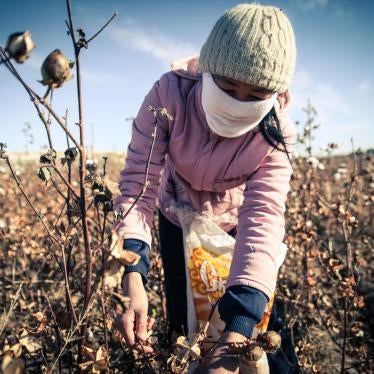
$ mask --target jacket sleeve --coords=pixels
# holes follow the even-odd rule
[[[134,121],[132,127],[132,137],[128,149],[126,157],[125,165],[120,174],[119,188],[121,193],[114,201],[114,211],[118,218],[114,223],[112,228],[118,235],[120,239],[137,239],[143,241],[150,247],[152,241],[151,230],[155,205],[156,203],[160,178],[164,165],[168,142],[168,126],[167,119],[163,117],[158,113],[157,118],[158,122],[157,133],[150,163],[147,188],[142,196],[125,219],[121,218],[121,213],[126,212],[139,194],[143,187],[147,160],[151,145],[152,137],[152,133],[154,129],[154,116],[148,109],[149,105],[160,109],[167,100],[168,78],[164,75],[160,80],[156,82],[144,100]]]
[[[284,252],[281,248],[285,232],[285,224],[284,215],[287,196],[290,186],[290,178],[292,174],[292,167],[284,151],[273,149],[263,160],[256,171],[247,182],[244,194],[244,200],[239,212],[236,240],[227,288],[234,285],[243,285],[252,287],[261,291],[270,299],[275,289],[279,267],[284,260]],[[286,141],[291,144],[287,148],[292,152],[296,134],[294,126],[291,121],[286,133]]]
[[[150,261],[150,247],[144,242],[140,240],[134,239],[125,239],[123,244],[123,248],[136,253],[140,256],[140,260],[137,264],[133,265],[125,265],[125,273],[136,272],[140,273],[142,277],[143,284],[147,284],[147,277],[151,262]]]
[[[251,337],[254,328],[257,323],[261,321],[268,300],[264,293],[252,287],[240,285],[236,285],[228,288],[223,296],[220,300],[218,305],[218,309],[221,318],[225,323],[225,331],[235,331],[247,337]]]

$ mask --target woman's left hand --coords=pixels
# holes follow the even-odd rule
[[[201,374],[206,373],[210,374],[227,373],[239,373],[239,357],[231,355],[224,355],[227,349],[227,345],[218,345],[218,347],[211,352],[203,361],[195,371],[194,374]],[[221,343],[227,343],[234,342],[239,343],[248,339],[245,336],[239,333],[231,331],[226,331],[222,337],[219,341]]]

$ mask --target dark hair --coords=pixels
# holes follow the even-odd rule
[[[274,107],[273,107],[270,112],[266,115],[259,125],[261,132],[268,143],[278,150],[282,151],[286,153],[289,161],[291,163],[289,152],[286,145],[291,143],[286,143],[285,138],[282,132],[279,121],[278,117],[276,114]],[[279,148],[278,144],[282,144],[283,148]]]

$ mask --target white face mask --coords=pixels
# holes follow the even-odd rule
[[[234,138],[242,135],[248,132],[257,126],[273,107],[276,101],[277,94],[274,94],[270,99],[255,101],[240,101],[233,98],[216,85],[210,73],[203,73],[202,86],[202,106],[205,113],[207,122],[210,129],[215,133],[223,137]]]

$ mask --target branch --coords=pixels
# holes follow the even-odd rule
[[[78,323],[73,330],[74,331],[69,332],[66,338],[65,343],[58,355],[58,356],[52,366],[50,372],[49,370],[49,374],[52,374],[55,366],[65,350],[68,344],[72,342],[73,341],[73,337],[77,331],[79,327],[83,324],[83,322],[87,317],[90,310],[93,304],[93,301],[88,307],[78,322]]]
[[[349,225],[346,218],[341,221],[341,224],[345,242],[346,258],[346,264],[348,271],[348,278],[354,277],[352,267],[352,249],[350,241],[350,235],[352,230],[350,230]],[[347,338],[348,316],[350,307],[348,305],[349,300],[349,296],[346,294],[344,301],[344,308],[343,331],[343,342],[341,364],[341,373],[344,373],[345,369],[346,349]],[[351,174],[351,178],[348,195],[348,199],[345,210],[346,213],[349,213],[349,209],[354,193],[354,189],[356,177],[356,156],[353,144],[353,139],[351,138],[354,160],[354,166],[353,170]],[[356,286],[357,289],[357,283]]]
[[[118,11],[115,11],[115,12],[111,17],[92,37],[87,40],[87,44],[88,44],[100,34],[113,20],[118,14]]]
[[[59,241],[53,234],[49,228],[44,221],[41,215],[37,211],[33,204],[31,202],[21,185],[20,181],[16,175],[13,168],[7,155],[4,155],[0,158],[3,158],[6,162],[17,185],[20,191],[31,208],[40,221],[50,237],[58,246],[62,246],[61,245]],[[57,263],[61,271],[63,272],[63,269],[57,257],[54,252],[49,250],[49,252],[55,260]]]
[[[51,112],[48,112],[48,117],[45,126],[47,134],[49,145],[51,149],[53,149],[51,137],[50,131],[51,121]],[[53,92],[54,92],[52,88],[50,90],[50,97],[49,101],[51,105],[52,104],[53,96]]]
[[[123,221],[131,211],[136,204],[137,202],[142,196],[145,192],[149,184],[148,180],[150,164],[155,141],[157,133],[158,122],[157,119],[157,110],[153,108],[152,112],[153,112],[155,118],[153,124],[154,128],[152,133],[151,136],[152,140],[151,141],[151,145],[148,154],[145,171],[143,186],[140,192],[136,197],[132,204],[124,214],[121,214],[119,218]],[[118,227],[121,222],[122,221],[118,221],[118,222],[114,227],[115,230]]]
[[[107,354],[106,358],[107,362],[108,365],[109,363],[109,352],[108,335],[106,323],[106,315],[105,290],[105,271],[107,259],[107,257],[105,254],[105,250],[103,245],[102,250],[102,254],[101,258],[102,262],[102,286],[100,302],[101,300],[101,309],[103,321],[104,339]],[[98,216],[99,224],[99,226],[101,230],[101,241],[103,241],[105,233],[105,230],[107,218],[107,214],[104,210],[104,215],[103,224],[101,228],[100,221],[99,209],[100,208],[96,207]]]
[[[65,200],[66,200],[66,197],[59,188],[57,184],[56,183],[52,177],[51,180],[52,184],[60,196]]]
[[[5,327],[9,320],[11,314],[16,307],[16,306],[18,299],[20,293],[24,282],[21,282],[14,298],[11,299],[11,303],[8,312],[4,312],[6,311],[4,310],[3,316],[1,320],[0,329],[0,336],[1,336],[5,328]]]
[[[64,273],[64,281],[66,292],[66,296],[68,300],[68,303],[69,309],[73,317],[76,326],[80,325],[79,324],[75,311],[74,306],[72,302],[69,284],[67,268],[67,264],[65,254],[65,246],[61,246],[61,251],[63,262],[64,270],[63,275]]]
[[[167,112],[165,108],[155,108],[150,106],[148,109],[153,113],[154,117],[154,123],[153,121],[154,128],[150,138],[152,138],[150,147],[146,163],[145,173],[143,185],[142,189],[136,197],[134,201],[125,213],[122,212],[115,214],[115,219],[118,222],[112,226],[112,231],[117,229],[121,223],[122,219],[123,221],[131,211],[137,202],[142,196],[145,192],[149,184],[148,179],[150,165],[152,154],[157,133],[158,121],[157,116],[157,112],[160,112],[162,116],[166,117],[170,119],[173,119],[171,115]],[[105,237],[106,241],[111,234],[110,233]]]
[[[81,151],[81,147],[79,143],[72,134],[67,127],[62,119],[55,112],[47,101],[39,97],[35,92],[30,89],[33,94],[34,94],[36,99],[48,110],[63,130],[66,134],[72,141],[77,148],[80,153]]]
[[[79,56],[81,45],[77,43],[74,32],[73,20],[72,16],[70,0],[66,0],[69,23],[70,34],[74,49],[77,89],[79,121],[78,123],[80,136],[79,147],[80,151],[79,166],[80,196],[80,205],[83,233],[83,237],[85,252],[85,268],[86,272],[85,277],[85,281],[84,304],[83,311],[86,311],[89,305],[91,295],[92,271],[92,252],[86,214],[86,203],[84,182],[85,180],[85,172],[86,155],[84,137],[83,103],[82,97],[81,82],[80,61]],[[78,360],[81,364],[83,355],[83,349],[87,332],[87,320],[84,318],[81,331],[81,339],[79,343]]]
[[[73,194],[76,199],[79,199],[79,195],[76,192],[73,187],[65,178],[57,166],[52,164],[42,164],[41,167],[51,168],[56,171],[56,172],[64,183]]]
[[[318,305],[318,299],[316,299],[315,305],[318,313],[324,326],[325,326],[327,332],[331,339],[336,345],[339,349],[343,350],[343,348],[341,344],[337,342],[336,338],[333,336],[328,326],[326,321],[324,319],[321,313],[320,309]]]
[[[357,171],[357,160],[356,153],[354,147],[353,138],[351,138],[352,150],[354,160],[353,169],[351,173],[351,182],[349,186],[348,196],[348,200],[346,205],[345,210],[346,211],[348,212],[350,204],[352,200],[354,193],[354,189]]]
[[[66,201],[65,201],[56,220],[55,224],[53,226],[53,230],[55,230],[56,229],[58,224],[63,212],[66,205]]]

